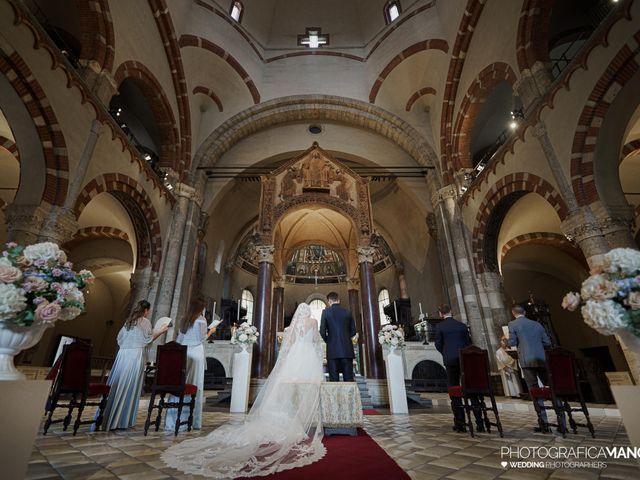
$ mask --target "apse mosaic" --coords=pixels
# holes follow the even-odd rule
[[[330,283],[339,283],[346,282],[347,274],[345,265],[338,253],[324,246],[318,245],[306,245],[295,250],[286,264],[286,272],[285,281],[292,283],[310,284],[319,283],[325,284]]]

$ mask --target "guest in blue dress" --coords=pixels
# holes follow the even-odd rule
[[[201,429],[202,423],[202,413],[204,394],[204,374],[206,367],[206,360],[203,344],[210,335],[215,332],[215,327],[207,331],[207,322],[204,316],[205,302],[198,298],[194,303],[188,316],[183,321],[176,341],[181,344],[187,346],[187,356],[186,383],[197,385],[197,390],[193,416],[193,429]],[[165,430],[174,432],[177,415],[177,408],[172,408],[167,410],[165,422]],[[180,421],[183,422],[187,421],[189,414],[189,408],[183,408]],[[176,397],[170,396],[168,402],[174,402],[179,401]],[[186,424],[180,427],[180,431],[188,429]],[[185,402],[190,401],[190,396],[185,396]]]
[[[143,381],[146,357],[146,351],[149,344],[167,331],[168,327],[162,327],[154,336],[151,323],[148,318],[151,311],[150,303],[143,299],[137,305],[118,334],[117,341],[119,346],[119,350],[108,378],[107,383],[111,388],[104,413],[103,430],[126,429],[135,425]]]

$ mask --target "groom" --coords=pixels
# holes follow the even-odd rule
[[[334,292],[327,294],[327,299],[329,307],[323,310],[321,317],[320,333],[322,337],[327,345],[327,360],[329,375],[329,381],[339,381],[339,372],[341,371],[345,382],[354,382],[353,368],[354,350],[351,338],[356,335],[356,329],[355,322],[350,312],[341,306],[338,294]]]

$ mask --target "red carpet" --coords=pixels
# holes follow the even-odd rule
[[[383,415],[379,411],[370,409],[363,409],[363,414],[366,415]]]
[[[270,479],[275,480],[324,480],[328,479],[339,480],[343,479],[356,480],[409,480],[410,478],[384,450],[363,430],[359,428],[357,437],[343,436],[324,437],[323,442],[327,449],[327,453],[324,458],[317,462],[307,466],[286,471],[264,477],[255,477],[256,480]]]

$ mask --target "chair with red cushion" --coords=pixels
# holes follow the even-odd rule
[[[51,424],[62,422],[64,426],[63,430],[66,431],[71,421],[74,408],[78,409],[77,417],[74,423],[73,435],[76,435],[79,425],[96,423],[96,429],[100,428],[103,418],[101,413],[94,419],[85,421],[81,419],[83,411],[86,406],[99,406],[99,412],[103,411],[106,404],[110,388],[109,385],[90,383],[90,370],[92,350],[91,345],[82,341],[77,341],[63,347],[63,351],[60,357],[59,367],[55,374],[55,380],[52,386],[47,403],[46,410],[47,418],[44,425],[45,436]],[[59,407],[68,409],[67,414],[64,418],[53,420],[54,411]],[[89,401],[94,397],[99,397],[100,401]],[[62,401],[69,400],[66,404],[59,403]]]
[[[570,351],[556,346],[545,350],[549,383],[549,387],[534,388],[530,389],[538,417],[538,422],[543,431],[549,428],[549,425],[545,425],[541,415],[541,409],[554,410],[559,423],[550,425],[557,426],[564,438],[566,435],[566,423],[561,421],[561,416],[566,413],[573,433],[577,433],[577,426],[586,427],[595,439],[595,431],[589,417],[589,413],[579,386],[578,375],[574,354]],[[584,424],[577,423],[573,417],[572,412],[582,412],[587,420]],[[535,400],[551,401],[551,405],[539,406]],[[581,405],[578,407],[572,407],[568,401],[576,401]]]
[[[197,386],[190,384],[186,384],[187,347],[174,341],[158,346],[157,350],[155,378],[151,390],[148,413],[144,429],[145,437],[151,424],[152,409],[158,409],[157,417],[154,422],[156,432],[159,430],[163,409],[178,408],[177,419],[175,427],[175,436],[177,436],[180,426],[187,424],[188,431],[192,430],[193,416]],[[190,410],[188,420],[183,422],[180,421],[182,409],[187,404]],[[168,394],[178,397],[178,402],[167,402],[164,397]],[[160,397],[159,404],[155,406],[155,398],[159,393]],[[183,401],[186,395],[190,396],[190,402]]]
[[[475,346],[468,346],[460,351],[461,385],[449,387],[449,396],[454,397],[460,397],[464,400],[463,407],[467,416],[467,421],[466,425],[469,429],[470,435],[474,438],[474,429],[471,417],[472,410],[480,410],[487,433],[491,432],[491,426],[497,427],[500,437],[504,436],[490,377],[490,364],[487,350],[481,349]],[[491,422],[487,414],[488,410],[494,413],[495,422]],[[485,397],[490,398],[491,406],[486,406]],[[477,401],[474,406],[475,398]]]

